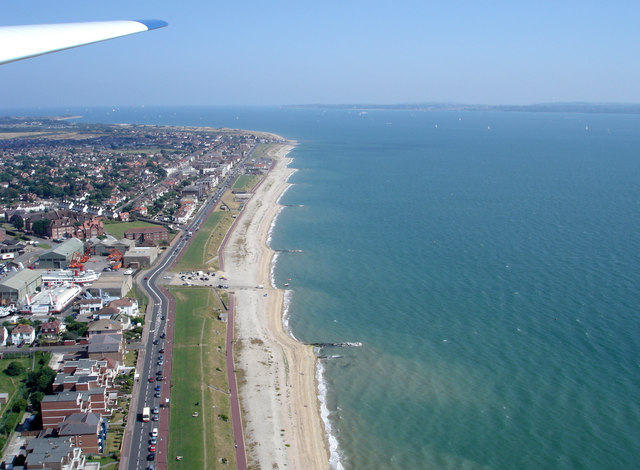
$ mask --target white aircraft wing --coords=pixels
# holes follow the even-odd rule
[[[151,30],[167,26],[166,22],[159,20],[124,20],[122,21],[111,21],[53,24],[10,26],[0,26],[0,65],[6,63],[106,40],[118,37]]]

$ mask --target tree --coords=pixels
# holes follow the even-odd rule
[[[14,214],[10,219],[10,223],[17,229],[22,229],[24,226],[24,222],[22,218],[16,214]]]
[[[36,235],[43,236],[48,234],[48,230],[51,223],[52,222],[48,219],[42,219],[37,221],[32,224],[32,230]]]
[[[15,401],[13,406],[12,409],[13,412],[18,413],[25,410],[28,405],[28,401],[23,398],[20,398]]]
[[[45,393],[53,382],[57,373],[52,369],[48,367],[43,367],[37,371],[31,372],[28,373],[27,378],[26,385],[30,393],[38,392],[39,391]]]
[[[34,392],[30,395],[29,399],[33,408],[36,409],[40,409],[40,404],[42,400],[45,395],[44,393],[40,391],[35,391],[37,392]]]
[[[18,376],[23,373],[24,369],[24,368],[19,362],[13,361],[7,366],[7,367],[4,372],[8,375],[13,377]]]

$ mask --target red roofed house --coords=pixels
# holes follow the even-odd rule
[[[33,343],[35,339],[35,332],[34,328],[29,325],[25,324],[19,324],[12,330],[11,335],[11,340],[14,345],[18,345],[22,343],[29,344]]]
[[[169,233],[167,229],[163,226],[155,226],[151,227],[133,228],[126,230],[124,234],[125,238],[142,242],[142,241],[151,240],[156,242],[169,240]]]

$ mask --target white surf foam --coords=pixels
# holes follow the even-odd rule
[[[276,288],[275,277],[275,271],[278,259],[280,254],[279,252],[275,252],[273,256],[271,265],[270,270],[270,283],[272,288]]]
[[[317,361],[316,374],[316,378],[318,385],[318,397],[320,405],[320,413],[324,426],[330,455],[329,460],[330,468],[334,470],[344,470],[341,460],[342,458],[342,452],[340,451],[338,439],[333,433],[333,429],[330,419],[330,412],[327,405],[327,393],[328,387],[324,377],[324,368],[321,361]]]
[[[283,328],[286,334],[290,337],[296,341],[298,341],[292,332],[289,325],[290,311],[289,307],[291,299],[293,295],[293,291],[287,289],[284,294],[283,305],[282,320]]]
[[[278,210],[276,214],[271,223],[268,233],[267,241],[266,242],[267,246],[271,247],[272,235],[275,226],[278,218],[284,208],[284,206],[283,206],[278,209]]]

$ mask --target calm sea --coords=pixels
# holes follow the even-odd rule
[[[640,351],[640,116],[625,115],[359,111],[258,108],[144,108],[105,110],[55,110],[81,114],[90,122],[128,122],[220,126],[272,131],[299,141],[294,156],[293,186],[281,199],[287,206],[279,216],[272,238],[273,249],[304,251],[279,254],[275,275],[277,285],[289,284],[289,328],[298,339],[311,342],[362,342],[362,347],[329,347],[320,349],[321,394],[332,436],[332,463],[347,469],[632,469],[640,463],[640,379],[638,358]]]

